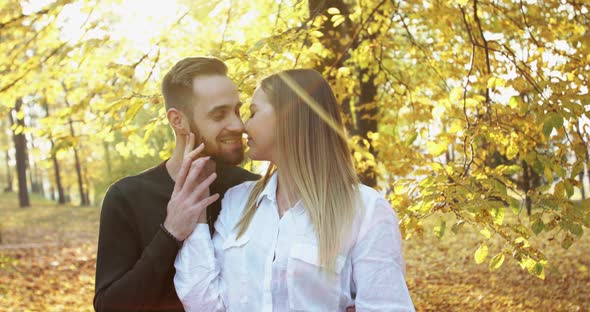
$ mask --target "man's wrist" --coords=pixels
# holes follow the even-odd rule
[[[184,241],[180,240],[169,231],[166,228],[162,222],[160,225],[160,227],[164,234],[168,237],[178,245],[178,247],[182,247]]]

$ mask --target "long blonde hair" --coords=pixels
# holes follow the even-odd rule
[[[355,172],[339,106],[330,86],[321,74],[312,69],[296,69],[281,72],[270,76],[262,80],[260,87],[267,95],[277,117],[276,141],[277,155],[276,165],[280,168],[279,174],[286,174],[291,179],[314,228],[319,244],[319,263],[329,269],[333,269],[336,256],[349,233],[355,213],[355,208],[359,200],[358,178]],[[237,226],[239,237],[245,233],[257,209],[256,200],[266,185],[276,168],[271,165],[262,179],[256,182],[247,202],[245,210]]]

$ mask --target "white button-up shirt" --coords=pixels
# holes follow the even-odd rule
[[[254,182],[246,182],[228,190],[222,201],[222,210],[215,224],[215,232],[212,241],[207,224],[199,224],[185,242],[175,261],[176,274],[174,280],[176,291],[187,311],[342,311],[353,304],[357,311],[415,311],[404,278],[404,264],[401,247],[401,238],[395,213],[383,196],[371,188],[361,184],[360,191],[363,206],[353,224],[350,238],[342,245],[340,253],[335,260],[335,272],[321,269],[318,258],[318,242],[312,225],[300,201],[280,218],[276,201],[277,173],[275,173],[257,200],[259,206],[246,232],[240,238],[236,238],[237,231],[235,227],[243,212]]]

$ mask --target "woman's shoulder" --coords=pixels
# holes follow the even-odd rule
[[[382,210],[384,205],[385,202],[388,207],[389,205],[384,195],[380,192],[373,188],[363,184],[359,184],[359,190],[361,203],[364,208],[365,212],[371,215],[378,210]],[[390,206],[388,210],[392,210]]]
[[[373,188],[363,184],[359,184],[359,189],[362,208],[362,224],[366,227],[370,227],[376,223],[385,222],[395,222],[397,218],[394,210],[383,194]]]
[[[247,181],[232,187],[227,190],[221,202],[222,208],[220,215],[220,219],[222,219],[224,223],[234,224],[238,221],[242,214],[251,192],[256,182],[257,181]]]
[[[245,181],[228,189],[224,195],[224,199],[229,198],[227,199],[234,200],[239,200],[245,197],[247,199],[254,186],[256,182],[257,181]]]

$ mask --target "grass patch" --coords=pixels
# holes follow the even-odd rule
[[[3,244],[63,244],[85,242],[96,242],[98,231],[100,208],[92,206],[82,207],[67,205],[59,205],[39,197],[31,197],[31,207],[19,208],[17,194],[13,193],[0,194],[0,231]]]

